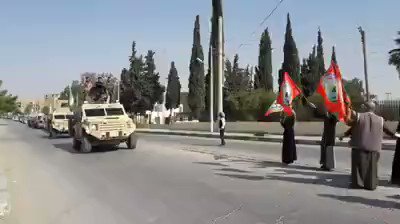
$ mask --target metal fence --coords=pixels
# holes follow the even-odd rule
[[[397,121],[400,120],[400,100],[382,100],[377,102],[377,113],[385,118],[385,119],[393,121]]]

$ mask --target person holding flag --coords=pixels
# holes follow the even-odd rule
[[[324,127],[321,142],[321,154],[320,158],[321,170],[329,171],[335,168],[335,163],[333,147],[335,146],[336,134],[336,124],[340,121],[344,122],[346,115],[346,109],[350,104],[350,100],[344,88],[343,82],[340,69],[333,59],[329,68],[325,75],[321,79],[316,91],[323,97],[326,110],[325,112],[321,113],[314,105],[307,101],[310,107],[312,107],[316,116],[324,119]]]
[[[279,94],[277,98],[276,103],[282,106],[282,111],[283,115],[280,122],[284,130],[283,135],[282,158],[282,163],[287,165],[292,163],[297,160],[297,152],[295,140],[294,124],[295,124],[296,117],[295,113],[293,109],[292,103],[298,96],[302,94],[300,89],[290,77],[288,73],[285,71]],[[266,114],[268,116],[268,110]]]

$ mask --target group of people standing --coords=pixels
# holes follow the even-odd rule
[[[371,101],[364,104],[364,112],[360,113],[353,110],[348,104],[346,113],[345,122],[350,128],[338,139],[342,140],[344,137],[351,136],[350,144],[352,151],[351,155],[352,159],[351,170],[351,187],[356,188],[364,188],[370,190],[376,189],[378,182],[378,162],[382,146],[383,132],[389,136],[395,138],[395,133],[388,129],[385,124],[383,118],[374,113],[375,105]],[[336,116],[327,112],[321,113],[319,109],[313,104],[308,101],[303,97],[303,103],[312,109],[316,117],[324,118],[324,128],[321,143],[321,157],[320,159],[321,169],[327,171],[334,169],[335,165],[333,146],[335,146],[336,136],[336,127],[338,120]],[[286,113],[281,120],[281,124],[284,129],[283,138],[282,159],[282,163],[287,165],[292,163],[297,160],[297,156],[295,140],[294,126],[296,118],[295,112],[289,117]],[[397,139],[395,154],[393,162],[392,171],[391,183],[396,184],[400,186],[400,139]],[[396,130],[400,133],[400,121]]]

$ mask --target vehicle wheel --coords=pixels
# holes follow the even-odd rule
[[[81,152],[86,153],[90,153],[92,150],[92,145],[86,136],[85,135],[82,139],[80,147]]]
[[[49,138],[51,138],[52,139],[57,137],[57,134],[51,126],[49,129]]]
[[[127,148],[130,149],[135,149],[137,144],[137,137],[133,132],[129,137],[126,143],[127,144]]]
[[[81,146],[81,142],[74,137],[73,140],[73,148],[76,150],[80,150]]]

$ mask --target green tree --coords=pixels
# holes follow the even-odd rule
[[[256,72],[255,80],[255,84],[254,88],[257,89],[264,89],[268,91],[272,91],[273,89],[272,65],[272,45],[270,35],[267,27],[263,33],[260,40],[259,49],[258,66]]]
[[[199,16],[197,15],[196,17],[193,34],[193,42],[192,53],[190,63],[190,67],[189,86],[188,84],[189,89],[188,102],[190,108],[192,112],[192,116],[196,119],[199,119],[201,111],[204,109],[205,90],[204,81],[205,80],[204,73],[204,58],[203,51],[201,43],[200,30],[200,25]]]
[[[226,59],[225,62],[225,80],[224,87],[228,93],[234,92],[235,79],[234,75],[233,68],[231,61],[228,59]]]
[[[155,52],[151,50],[150,49],[145,57],[145,76],[143,80],[142,79],[144,85],[149,89],[144,89],[143,92],[149,91],[148,94],[150,104],[147,110],[152,110],[155,103],[163,103],[163,93],[165,92],[165,88],[160,82],[160,76],[158,72],[156,72],[156,67],[154,59]],[[203,77],[204,79],[204,74]]]
[[[30,114],[31,113],[33,108],[33,104],[31,103],[30,103],[26,105],[24,109],[24,114]]]
[[[48,115],[50,114],[50,108],[48,106],[44,106],[41,111],[43,114]]]
[[[288,72],[291,77],[293,81],[299,84],[300,82],[300,64],[297,47],[293,37],[292,32],[290,16],[291,15],[287,14],[287,23],[285,37],[285,41],[283,50],[284,54],[284,60],[282,64],[282,68],[279,73],[279,78],[278,82],[280,87],[281,85],[284,72]]]
[[[245,69],[239,67],[239,57],[237,53],[234,57],[233,66],[229,60],[226,60],[225,67],[225,88],[228,94],[241,91],[248,91],[249,89],[250,77],[250,69],[248,65]]]
[[[276,94],[270,91],[266,91],[263,89],[259,89],[252,92],[246,91],[241,91],[228,95],[226,100],[225,111],[229,119],[236,120],[248,121],[261,120],[264,118],[265,113],[276,98]]]
[[[316,55],[317,60],[318,70],[319,78],[323,76],[324,75],[326,71],[325,68],[324,57],[323,44],[323,40],[322,35],[320,27],[318,30],[318,34],[317,41],[318,42],[317,49],[317,57]]]
[[[82,91],[81,84],[78,80],[73,80],[71,84],[71,90],[73,97],[74,100],[81,97],[80,96]],[[66,86],[62,92],[61,91],[59,99],[62,100],[68,100],[69,98],[69,86]]]
[[[316,55],[316,48],[314,45],[312,51],[307,59],[303,59],[303,63],[301,67],[301,82],[303,91],[306,96],[310,96],[313,95],[320,80],[320,77],[318,71],[318,63]]]
[[[357,78],[353,78],[352,80],[343,80],[345,89],[352,103],[352,105],[355,109],[359,109],[361,105],[365,102],[363,83],[362,80],[361,80]]]
[[[393,49],[390,51],[389,52],[390,57],[389,58],[389,64],[395,66],[397,71],[399,74],[399,80],[400,78],[400,38],[396,38],[395,41],[396,45],[398,45],[398,48]],[[399,30],[398,35],[400,35],[400,31]]]
[[[335,46],[332,47],[332,52],[331,61],[333,61],[336,65],[337,63],[336,54],[335,50]]]
[[[17,98],[18,100],[17,96],[14,96],[8,93],[8,91],[4,89],[2,89],[2,82],[0,79],[0,112],[4,113],[9,112],[16,112],[18,111]]]
[[[181,86],[177,70],[174,62],[171,62],[171,67],[168,76],[168,81],[166,97],[166,108],[171,110],[179,107],[180,102],[180,98]]]
[[[301,78],[301,82],[302,90],[305,96],[307,97],[311,96],[311,91],[312,93],[311,87],[310,74],[310,70],[307,63],[307,59],[303,59],[303,60],[300,71],[302,72],[300,74]]]

